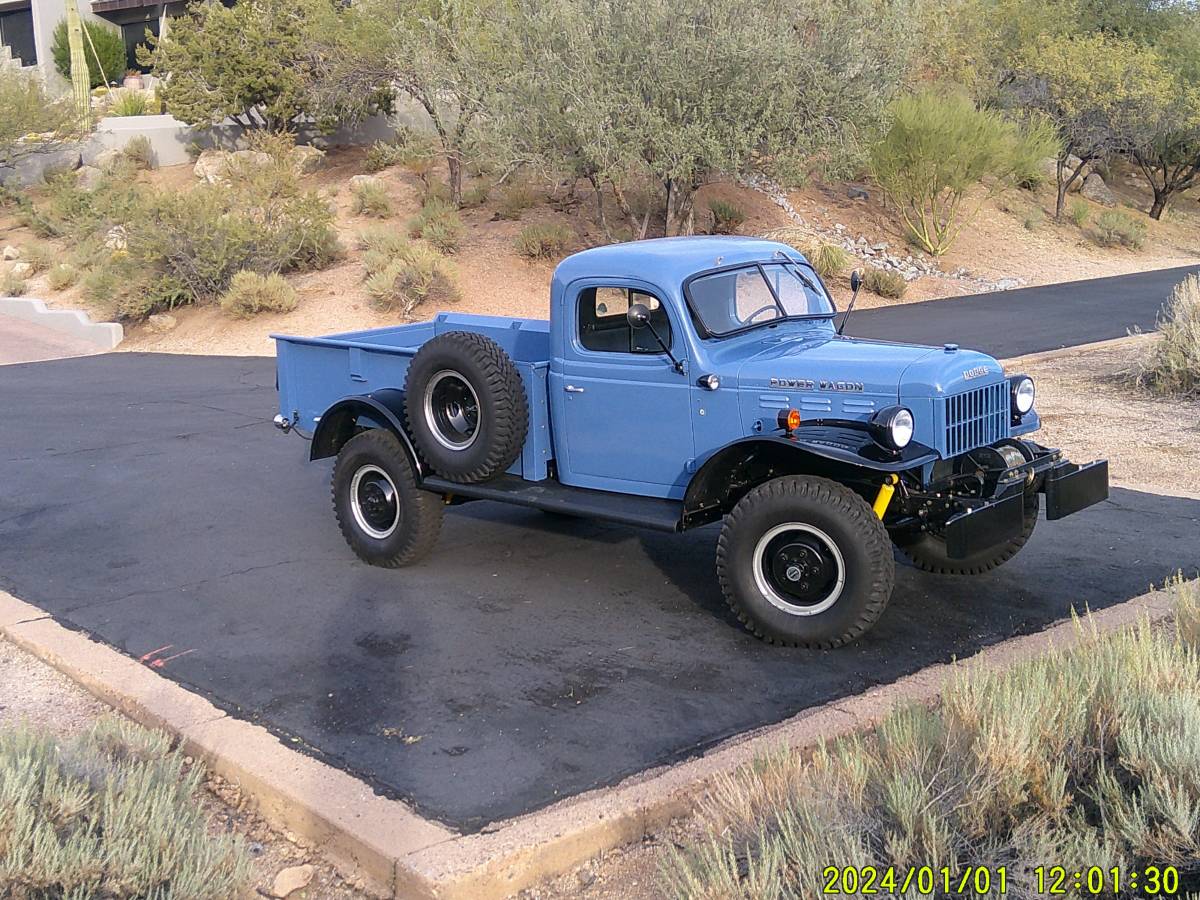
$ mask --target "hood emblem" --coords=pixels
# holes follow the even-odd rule
[[[771,377],[769,381],[769,387],[776,388],[802,390],[817,390],[835,392],[864,392],[864,386],[863,382],[819,379],[820,380],[785,378],[779,378]]]
[[[962,374],[964,380],[971,380],[985,376],[990,373],[990,368],[986,364],[965,370]]]

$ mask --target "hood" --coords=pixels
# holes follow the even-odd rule
[[[977,351],[956,349],[936,350],[915,361],[903,372],[900,388],[902,402],[907,398],[923,398],[952,395],[1002,381],[1005,377],[1003,367],[995,358]]]
[[[850,384],[852,392],[897,397],[904,372],[932,356],[937,357],[942,351],[927,347],[822,335],[783,337],[774,340],[742,364],[737,372],[737,382],[740,389],[838,391],[838,383]],[[798,385],[787,380],[803,382]]]

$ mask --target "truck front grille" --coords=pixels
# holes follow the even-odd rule
[[[1010,432],[1009,386],[1005,381],[947,397],[943,400],[945,411],[946,457],[953,457],[981,446],[986,446],[1008,437]]]

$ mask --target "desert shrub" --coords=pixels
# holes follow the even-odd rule
[[[400,164],[404,156],[404,152],[402,148],[393,143],[382,141],[375,141],[366,152],[364,164],[367,172],[373,173],[381,171],[389,167]]]
[[[746,219],[744,211],[735,204],[717,199],[709,202],[708,206],[713,218],[713,224],[712,229],[714,234],[734,234]]]
[[[1028,212],[1023,220],[1023,224],[1026,230],[1031,231],[1038,231],[1045,223],[1045,215],[1041,209],[1033,209]]]
[[[1078,228],[1082,229],[1087,223],[1091,214],[1091,209],[1087,201],[1082,198],[1075,198],[1068,205],[1067,212],[1070,219]]]
[[[0,67],[0,168],[14,167],[22,160],[29,157],[52,152],[78,132],[78,118],[69,99],[60,97],[47,88],[42,78],[19,69]]]
[[[459,248],[464,228],[462,221],[456,210],[446,202],[433,198],[424,203],[421,210],[409,223],[410,236],[425,239],[443,253],[453,253]]]
[[[1122,246],[1139,251],[1144,246],[1147,228],[1145,223],[1119,211],[1109,210],[1099,215],[1095,222],[1095,240],[1103,246]]]
[[[436,305],[457,302],[460,298],[452,266],[443,256],[431,248],[411,243],[388,264],[367,279],[366,290],[379,308],[388,311],[396,311],[405,316],[410,315],[415,308],[426,303]]]
[[[252,869],[241,837],[209,830],[206,813],[198,801],[204,769],[189,766],[165,735],[142,729],[114,717],[105,717],[76,739],[64,741],[24,726],[0,730],[0,866],[7,895],[32,900],[96,897],[130,900],[149,897],[218,900],[241,895],[251,883]]]
[[[1049,124],[1040,119],[1023,128],[995,110],[979,108],[968,96],[928,90],[892,103],[892,123],[883,138],[872,147],[870,166],[873,174],[894,205],[901,221],[921,249],[938,257],[951,247],[964,226],[973,220],[985,200],[1008,190],[1041,159],[1056,154],[1059,144]]]
[[[61,291],[73,285],[78,277],[78,271],[72,266],[66,263],[61,263],[54,266],[48,271],[47,279],[50,289],[54,291]]]
[[[95,20],[84,20],[83,25],[86,32],[84,39],[85,58],[89,72],[90,87],[94,88],[114,82],[122,76],[126,69],[126,48],[120,32],[115,28]],[[62,19],[52,33],[51,54],[56,71],[70,81],[70,52],[66,20]]]
[[[377,251],[389,256],[396,256],[408,246],[408,238],[397,229],[382,227],[366,229],[359,234],[356,243],[359,249],[370,251]]]
[[[836,277],[849,265],[850,259],[849,253],[839,245],[827,242],[819,242],[805,249],[805,256],[816,271],[824,278]]]
[[[664,894],[675,899],[820,897],[825,866],[896,867],[898,885],[912,866],[931,865],[959,872],[1005,864],[1010,895],[1036,896],[1034,868],[1053,858],[1069,872],[1101,867],[1178,866],[1187,881],[1200,859],[1200,780],[1196,777],[1200,727],[1200,655],[1181,630],[1156,629],[1147,624],[1101,636],[1086,620],[1080,623],[1078,647],[1056,650],[997,674],[981,668],[961,668],[944,688],[937,709],[915,704],[891,713],[871,732],[818,747],[810,756],[782,750],[720,780],[699,805],[699,822],[705,836],[669,860]],[[1170,585],[1182,605],[1195,608],[1196,585]]]
[[[219,303],[223,311],[235,317],[248,318],[262,312],[289,312],[296,308],[298,301],[295,289],[280,275],[275,273],[265,276],[249,271],[242,271],[233,276],[229,287],[221,297]]]
[[[537,197],[530,187],[524,184],[519,183],[511,185],[502,192],[496,214],[499,218],[507,220],[519,220],[522,213],[536,204]]]
[[[1168,303],[1165,315],[1158,324],[1159,336],[1139,361],[1135,369],[1135,379],[1144,387],[1159,395],[1193,397],[1200,396],[1200,276],[1192,275],[1176,286]]]
[[[374,181],[364,181],[355,185],[352,189],[353,198],[352,207],[352,212],[357,215],[364,215],[377,218],[387,218],[394,215],[395,209],[393,201],[387,190],[385,185]]]
[[[520,255],[535,259],[549,259],[561,256],[574,235],[570,228],[558,223],[546,223],[527,226],[521,230],[515,241],[515,248]]]
[[[475,208],[484,205],[490,197],[491,187],[487,182],[480,181],[463,191],[462,204],[462,208]]]
[[[46,244],[39,243],[27,244],[22,250],[21,260],[27,263],[35,274],[48,270],[53,264],[58,255],[56,251]]]
[[[17,297],[23,296],[26,292],[27,287],[24,279],[9,271],[0,276],[0,296]]]
[[[144,135],[138,135],[131,139],[122,150],[123,157],[127,160],[137,169],[153,169],[155,165],[155,158],[150,139]]]
[[[146,95],[142,92],[123,89],[115,93],[115,99],[108,111],[108,115],[116,117],[146,116],[149,105]]]
[[[897,273],[868,266],[865,270],[863,276],[863,285],[868,290],[880,296],[891,299],[901,299],[907,291],[907,283],[902,276]]]

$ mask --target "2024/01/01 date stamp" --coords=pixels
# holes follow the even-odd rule
[[[823,895],[908,895],[911,890],[918,896],[961,895],[966,896],[1003,895],[1007,893],[1011,874],[1007,867],[966,867],[960,870],[927,866],[906,868],[863,866],[829,866],[822,870]],[[1106,868],[1095,866],[1079,870],[1057,865],[1036,867],[1031,871],[1034,892],[1048,897],[1073,895],[1098,896],[1137,892],[1149,897],[1174,897],[1180,893],[1179,871],[1173,866],[1146,866],[1139,869]]]

